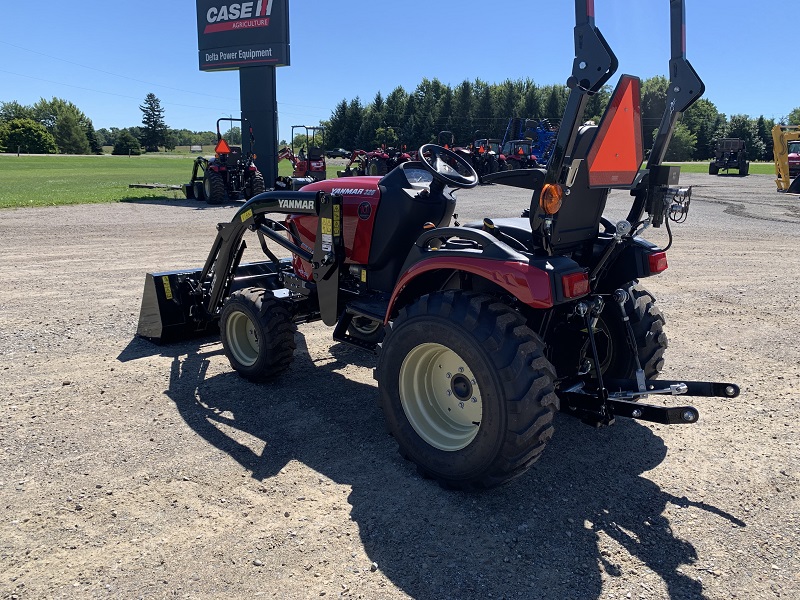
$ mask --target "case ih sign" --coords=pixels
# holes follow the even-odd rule
[[[289,33],[288,0],[256,0],[241,2],[231,2],[227,0],[197,0],[198,44],[200,70],[206,71],[235,69],[251,66],[285,66],[289,64]]]

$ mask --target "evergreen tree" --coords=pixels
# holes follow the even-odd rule
[[[759,138],[756,121],[750,118],[746,115],[731,115],[728,132],[728,137],[743,139],[746,145],[748,160],[757,160],[764,155],[765,149],[764,142]]]
[[[758,138],[764,143],[764,152],[762,155],[761,160],[768,161],[774,161],[774,156],[773,151],[774,145],[774,141],[772,137],[772,128],[774,127],[775,123],[773,119],[766,120],[763,115],[758,118],[756,126]]]
[[[118,133],[112,154],[117,155],[137,155],[141,154],[141,146],[137,138],[132,135],[128,130],[122,130]]]
[[[717,111],[717,107],[706,99],[702,98],[696,102],[683,114],[682,121],[696,137],[696,146],[692,158],[696,160],[706,160],[713,156],[718,132],[726,117]]]
[[[402,87],[398,85],[387,97],[385,101],[385,107],[383,113],[386,124],[392,126],[396,129],[400,128],[402,123],[405,110],[405,106],[408,99],[408,95]]]
[[[540,118],[543,114],[543,110],[540,91],[531,79],[525,82],[525,89],[520,99],[519,114],[527,118]]]
[[[102,144],[94,128],[91,120],[87,118],[85,125],[85,134],[89,145],[90,151],[93,154],[99,155],[103,154]]]
[[[331,147],[340,147],[351,148],[352,142],[345,140],[345,135],[347,116],[347,110],[348,104],[345,98],[336,105],[329,121],[327,130],[328,140]]]
[[[85,128],[81,126],[75,114],[71,111],[65,111],[58,115],[53,134],[61,154],[88,154],[92,152],[87,137]]]
[[[800,125],[800,106],[791,111],[787,118],[789,125]]]
[[[479,127],[473,127],[472,118],[475,97],[473,87],[471,81],[465,80],[455,88],[453,95],[452,124],[451,129],[458,139],[464,139],[472,133],[476,129],[482,129]]]
[[[160,106],[160,101],[153,93],[149,93],[146,97],[143,105],[138,106],[143,113],[142,124],[142,134],[140,140],[146,152],[158,152],[159,147],[164,144],[165,139],[168,128],[164,119],[164,109]]]

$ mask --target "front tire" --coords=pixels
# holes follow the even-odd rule
[[[377,344],[383,340],[385,332],[383,323],[379,321],[374,321],[365,317],[358,316],[354,316],[348,328],[348,333],[355,338],[365,342]]]
[[[427,295],[402,310],[385,338],[377,367],[381,403],[389,431],[397,441],[401,455],[415,463],[422,476],[433,478],[445,487],[463,489],[487,488],[499,485],[525,472],[540,456],[553,433],[552,421],[559,402],[553,391],[554,369],[543,354],[543,344],[518,312],[486,295],[453,291]]]
[[[251,381],[258,382],[272,380],[287,370],[291,364],[296,346],[294,336],[296,328],[286,307],[270,291],[259,288],[246,288],[232,294],[223,307],[220,319],[220,333],[224,352],[233,368],[243,377]]]

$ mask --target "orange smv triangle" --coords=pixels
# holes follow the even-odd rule
[[[218,142],[215,149],[215,153],[220,154],[229,154],[231,151],[229,146],[225,139],[221,138]]]
[[[609,104],[587,157],[587,163],[589,171],[589,188],[608,187],[631,188],[643,160],[640,89],[640,79],[623,74]]]

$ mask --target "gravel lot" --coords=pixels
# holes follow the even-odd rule
[[[684,175],[682,183],[696,185],[688,222],[676,227],[669,271],[646,282],[666,316],[670,343],[664,377],[738,382],[743,392],[738,400],[695,399],[702,416],[696,425],[667,427],[622,420],[600,431],[559,415],[556,434],[540,462],[525,476],[502,488],[479,494],[452,493],[418,477],[385,433],[372,374],[375,357],[330,341],[331,330],[320,324],[301,326],[292,370],[275,385],[251,385],[232,372],[215,339],[158,347],[134,338],[145,271],[202,265],[214,235],[214,224],[231,219],[234,207],[210,207],[183,200],[2,211],[0,226],[0,598],[388,598],[663,599],[800,598],[800,530],[798,418],[800,391],[800,320],[795,304],[800,296],[800,199],[776,193],[772,177]],[[529,203],[526,192],[493,187],[460,192],[460,219],[516,215]],[[626,215],[628,196],[614,192],[607,216]],[[663,228],[647,236],[665,242]]]

